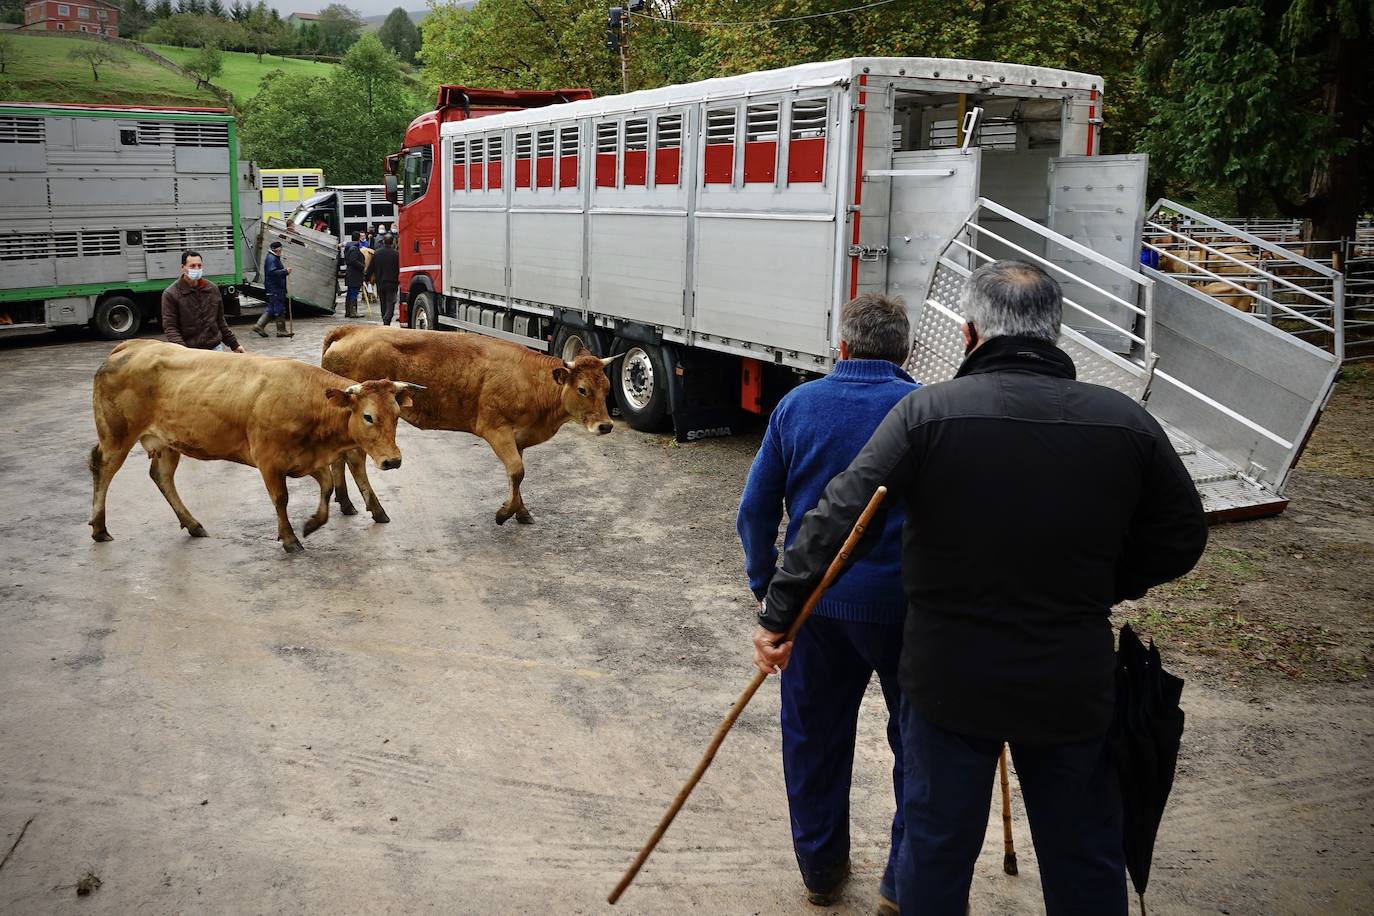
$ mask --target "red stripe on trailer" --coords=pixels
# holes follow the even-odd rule
[[[1088,115],[1089,119],[1087,135],[1086,153],[1084,154],[1089,156],[1093,155],[1094,143],[1094,132],[1095,126],[1093,122],[1096,116],[1098,93],[1095,89],[1090,92],[1090,103]]]
[[[777,145],[775,141],[755,141],[745,143],[744,166],[744,183],[774,183],[776,171]]]
[[[656,151],[655,160],[655,185],[678,185],[680,180],[680,148],[663,148]]]
[[[820,137],[794,140],[790,141],[788,163],[788,184],[822,182],[825,157],[825,138]]]
[[[576,155],[559,157],[559,188],[576,188],[578,184],[578,159]]]
[[[861,202],[863,175],[863,154],[865,119],[865,113],[862,107],[866,101],[866,93],[861,89],[858,97],[860,108],[857,124],[854,201],[852,245],[858,246],[860,241],[860,212],[858,208]],[[857,296],[859,265],[858,255],[851,255],[850,299]],[[867,86],[867,75],[860,75],[859,80],[860,87]]]
[[[515,188],[531,188],[531,160],[527,159],[517,158],[515,162]]]
[[[537,188],[551,188],[553,184],[554,158],[550,156],[546,156],[537,158],[535,171],[536,173],[535,180]]]
[[[704,183],[709,184],[729,184],[733,181],[734,143],[726,144],[707,144],[705,148],[704,167]]]
[[[626,150],[623,155],[624,184],[626,187],[633,186],[645,186],[647,182],[647,150]]]
[[[597,153],[595,159],[595,187],[616,187],[616,153]]]

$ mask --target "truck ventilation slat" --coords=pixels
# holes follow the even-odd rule
[[[43,119],[34,117],[10,116],[0,116],[0,143],[40,144],[46,141],[46,124]]]

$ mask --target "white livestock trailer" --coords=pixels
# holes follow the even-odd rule
[[[869,289],[905,296],[917,331],[911,368],[926,383],[948,378],[963,354],[957,343],[959,292],[972,266],[996,257],[1038,262],[1062,283],[1067,302],[1063,343],[1086,379],[1112,385],[1142,400],[1164,422],[1191,466],[1209,511],[1229,517],[1281,510],[1281,487],[1331,389],[1337,364],[1330,355],[1178,283],[1157,297],[1158,274],[1140,268],[1146,156],[1099,156],[1103,82],[1093,75],[1000,63],[909,58],[855,58],[449,122],[419,194],[441,188],[441,288],[412,299],[410,323],[480,332],[563,353],[582,343],[603,354],[625,351],[612,385],[618,407],[634,427],[651,428],[671,417],[681,439],[731,431],[742,409],[763,413],[771,400],[764,384],[828,371],[838,356],[837,316],[844,301]],[[402,238],[402,245],[433,246],[433,240]]]

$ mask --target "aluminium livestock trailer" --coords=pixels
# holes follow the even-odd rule
[[[620,411],[636,428],[652,428],[670,416],[681,438],[729,432],[740,407],[762,413],[769,400],[759,381],[824,373],[837,359],[839,306],[870,289],[905,296],[917,331],[912,362],[925,382],[947,378],[963,280],[978,262],[1010,256],[1040,263],[1063,284],[1067,300],[1064,342],[1084,377],[1130,392],[1166,424],[1214,516],[1278,512],[1284,480],[1330,391],[1336,367],[1331,356],[1139,267],[1147,157],[1098,155],[1103,86],[1097,76],[997,62],[861,57],[445,122],[436,149],[414,144],[399,155],[401,250],[433,246],[432,280],[417,269],[407,288],[410,324],[477,331],[564,354],[581,343],[602,354],[625,352],[612,386]],[[443,221],[431,237],[407,236],[407,210],[438,196]]]
[[[36,333],[63,326],[90,326],[109,340],[135,336],[146,322],[160,318],[160,293],[179,275],[181,251],[194,248],[203,255],[207,277],[223,289],[227,315],[240,314],[239,288],[259,277],[261,230],[254,164],[239,160],[234,117],[219,110],[184,110],[105,106],[6,104],[0,105],[0,293],[0,333]],[[304,300],[322,297],[302,286],[292,292]],[[332,285],[325,306],[333,307]]]

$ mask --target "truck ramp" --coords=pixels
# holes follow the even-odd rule
[[[1074,360],[1080,380],[1115,388],[1143,404],[1160,422],[1191,475],[1211,522],[1278,514],[1288,504],[1282,493],[1287,477],[1330,394],[1340,361],[1334,355],[1231,307],[1158,270],[1121,265],[987,199],[981,199],[940,254],[924,301],[915,307],[913,351],[906,368],[926,385],[952,379],[964,356],[960,332],[965,284],[974,267],[1001,257],[1014,257],[1038,264],[1058,280],[1065,291],[1065,319],[1059,344]],[[1018,244],[978,224],[981,214],[1016,223],[1031,243]],[[1123,341],[1124,346],[1108,349],[1102,339]]]

